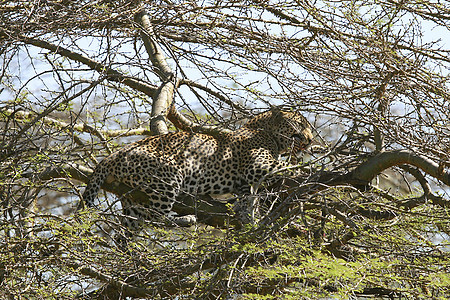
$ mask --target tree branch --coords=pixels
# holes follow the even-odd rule
[[[216,136],[221,133],[228,133],[232,132],[232,131],[221,126],[211,125],[202,125],[192,121],[187,118],[180,113],[176,109],[173,105],[170,107],[170,111],[168,115],[168,119],[178,128],[182,130],[188,131],[199,132],[209,134],[213,136]]]
[[[154,293],[154,289],[150,289],[142,288],[131,285],[125,282],[108,275],[95,270],[89,267],[82,266],[77,263],[71,262],[66,265],[70,268],[73,268],[77,272],[81,274],[108,284],[108,287],[113,287],[117,293],[119,292],[127,297],[139,297],[139,298],[155,294]]]
[[[144,8],[138,13],[136,15],[136,19],[142,28],[140,32],[141,39],[142,39],[148,55],[155,69],[161,80],[165,81],[169,81],[174,78],[174,73],[170,67],[167,63],[163,52],[156,40],[154,31],[147,12]]]
[[[396,74],[396,72],[390,72],[383,80],[381,85],[378,88],[375,96],[379,103],[377,109],[380,115],[380,119],[384,119],[388,110],[390,102],[388,98],[385,94],[386,94],[386,89],[389,83]],[[375,146],[378,153],[384,150],[384,138],[381,130],[378,126],[374,125],[374,129],[373,131]]]
[[[168,127],[166,121],[166,117],[172,104],[174,93],[174,84],[168,80],[167,82],[163,83],[154,99],[152,107],[150,126],[152,132],[156,134],[166,134],[169,132]]]
[[[153,97],[157,91],[157,87],[127,76],[119,72],[91,59],[80,54],[72,51],[61,46],[58,46],[38,39],[23,37],[22,35],[21,39],[24,43],[32,45],[41,48],[49,50],[55,53],[73,60],[84,64],[95,70],[101,74],[105,74],[109,80],[125,84],[131,88],[138,90],[151,97]]]
[[[173,102],[175,87],[174,81],[179,81],[174,77],[174,73],[167,63],[163,52],[156,40],[153,28],[146,10],[142,9],[139,13],[136,14],[135,18],[141,26],[140,34],[147,52],[156,72],[163,82],[156,94],[152,97],[153,101],[150,126],[152,131],[157,134],[164,134],[168,133],[168,127],[166,123],[166,118],[169,112],[169,109]]]
[[[450,172],[444,170],[436,163],[431,160],[416,154],[412,151],[408,150],[394,150],[380,153],[371,158],[354,169],[351,173],[351,177],[356,180],[356,179],[368,183],[384,170],[394,166],[405,164],[412,165],[420,169],[429,175],[439,180],[450,187]]]
[[[50,117],[42,117],[41,119],[42,123],[52,127],[61,129],[66,128],[70,128],[74,130],[79,132],[90,133],[102,139],[105,137],[129,136],[138,135],[150,135],[151,131],[147,128],[124,129],[116,130],[99,130],[91,126],[84,123],[80,123],[76,124],[69,123]],[[20,111],[14,111],[10,109],[8,109],[1,111],[0,109],[0,118],[14,116],[15,120],[20,121],[27,122],[27,119],[32,119],[30,118],[36,117],[36,113],[32,112]]]
[[[101,79],[98,80],[93,82],[87,87],[69,97],[64,98],[62,101],[58,102],[59,98],[63,98],[65,94],[64,92],[60,94],[57,98],[53,100],[53,103],[40,113],[34,116],[34,119],[29,122],[22,128],[20,130],[16,135],[15,133],[15,139],[11,141],[8,145],[5,145],[3,141],[0,145],[0,148],[3,148],[3,153],[0,158],[10,151],[14,145],[14,142],[20,137],[29,129],[35,124],[52,112],[58,108],[61,104],[65,104],[80,96],[87,91],[94,87],[101,82]]]
[[[142,9],[139,13],[137,13],[135,18],[142,28],[140,34],[147,52],[156,72],[163,82],[159,89],[157,94],[153,98],[151,129],[153,133],[164,134],[168,132],[166,121],[166,117],[178,128],[185,130],[200,131],[210,133],[214,135],[220,132],[226,132],[228,131],[217,126],[202,126],[187,119],[178,112],[173,104],[174,92],[182,84],[193,85],[206,91],[206,88],[188,80],[183,80],[179,78],[175,78],[175,74],[168,64],[163,52],[156,39],[155,33],[146,9]],[[208,89],[207,92],[219,98],[233,107],[238,107],[233,102],[227,99],[218,93]]]
[[[213,90],[212,89],[205,86],[194,81],[186,79],[182,79],[180,82],[180,86],[184,84],[188,86],[197,88],[213,96],[222,101],[222,102],[227,104],[238,111],[243,113],[247,113],[244,107],[238,103],[233,102],[232,100],[218,92]]]

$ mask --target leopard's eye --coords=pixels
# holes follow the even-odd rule
[[[305,139],[303,135],[299,134],[293,134],[291,137],[294,139],[299,140],[301,141]]]
[[[297,133],[295,134],[294,134],[290,137],[293,139],[297,142],[305,146],[311,143],[312,141],[312,140],[309,136],[302,134]]]

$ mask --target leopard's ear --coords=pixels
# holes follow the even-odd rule
[[[281,107],[279,106],[271,106],[270,110],[270,118],[274,124],[278,124],[282,121],[283,117],[283,111]]]
[[[280,105],[270,105],[270,111],[275,114],[281,112],[293,112],[294,110],[295,109],[291,106],[287,106],[282,104]]]
[[[272,106],[271,104],[270,111],[271,111],[273,116],[277,116],[282,110],[283,109],[279,106],[274,106],[276,105]]]

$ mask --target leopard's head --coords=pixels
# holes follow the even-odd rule
[[[294,155],[298,155],[298,153],[308,147],[314,139],[311,126],[305,117],[300,112],[283,110],[277,107],[275,107],[267,111],[256,116],[246,124],[246,127],[259,130],[263,130],[271,134],[275,139],[279,147],[278,151],[281,153],[291,153]]]

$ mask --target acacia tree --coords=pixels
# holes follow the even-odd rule
[[[95,299],[146,298],[246,298],[292,296],[298,298],[315,298],[329,295],[346,298],[369,294],[411,298],[429,297],[446,299],[449,295],[449,184],[450,112],[448,78],[450,58],[448,41],[438,39],[449,33],[450,4],[436,1],[256,1],[3,1],[0,5],[1,80],[0,109],[0,185],[1,213],[0,282],[3,295],[12,299],[45,298],[91,298]],[[184,197],[174,209],[179,213],[196,213],[200,224],[186,229],[151,223],[122,250],[111,237],[121,230],[116,202],[124,195],[145,201],[146,196],[123,185],[105,184],[99,210],[74,212],[84,185],[96,164],[122,144],[153,134],[163,134],[176,129],[214,134],[235,129],[245,118],[273,104],[302,111],[315,126],[322,153],[305,153],[303,161],[292,161],[292,166],[275,185],[259,187],[260,215],[257,224],[239,226],[226,202]],[[433,38],[427,32],[440,32]]]

